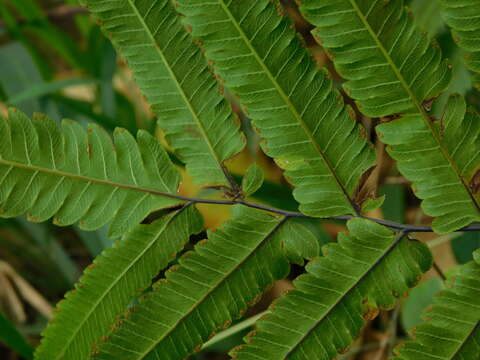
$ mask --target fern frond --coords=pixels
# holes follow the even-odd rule
[[[26,213],[31,221],[44,221],[52,217],[57,225],[68,225],[78,222],[80,227],[87,230],[97,229],[111,220],[110,234],[115,237],[124,233],[139,223],[152,211],[178,204],[179,200],[166,197],[164,193],[175,194],[179,184],[180,176],[157,140],[145,131],[138,131],[137,140],[124,129],[117,129],[114,134],[114,144],[106,131],[95,125],[90,125],[87,132],[73,121],[64,120],[60,129],[52,119],[40,115],[31,120],[19,111],[11,110],[8,119],[0,119],[0,217],[15,217]]]
[[[386,1],[334,0],[326,2],[319,0],[304,0],[300,9],[317,28],[314,32],[331,54],[337,70],[348,80],[343,86],[356,101],[361,111],[372,117],[386,117],[403,114],[400,118],[377,128],[385,143],[391,145],[389,152],[395,160],[399,161],[402,174],[413,181],[419,197],[424,200],[421,205],[427,215],[440,217],[433,222],[434,231],[441,233],[453,231],[480,219],[480,201],[470,187],[472,173],[464,173],[462,164],[452,142],[453,135],[445,135],[425,110],[424,103],[438,95],[449,83],[450,71],[446,62],[441,60],[441,50],[431,44],[426,36],[417,30],[413,20],[405,10],[403,1]],[[382,133],[387,128],[396,132],[395,138]],[[470,137],[468,133],[454,132],[459,138]],[[477,161],[469,165],[469,169],[480,165]],[[472,144],[473,135],[467,142]],[[439,187],[431,187],[438,182]]]
[[[379,125],[377,131],[382,140],[391,145],[389,152],[397,161],[399,170],[408,178],[414,182],[413,187],[416,196],[424,200],[422,206],[425,213],[436,217],[433,222],[434,229],[440,233],[445,233],[476,221],[480,221],[480,212],[478,207],[480,203],[480,193],[477,185],[471,182],[478,177],[480,169],[480,116],[472,109],[468,109],[464,99],[459,95],[453,95],[448,100],[442,120],[433,123],[435,130],[441,137],[443,148],[447,151],[455,166],[455,173],[444,163],[442,153],[438,151],[437,144],[429,129],[421,119],[419,114],[404,115],[401,120]],[[465,191],[458,179],[458,174],[464,184],[471,184],[469,192]]]
[[[175,254],[179,252],[188,241],[191,234],[200,232],[202,228],[202,218],[192,205],[187,206],[148,225],[139,225],[113,247],[104,251],[85,272],[74,290],[66,295],[66,299],[58,304],[58,312],[43,334],[43,340],[36,352],[36,360],[76,359],[83,360],[90,357],[93,343],[110,332],[109,326],[113,323],[118,315],[123,313],[134,298],[141,291],[150,285],[153,277],[175,259]]]
[[[390,309],[395,305],[397,298],[407,292],[431,266],[431,256],[427,248],[419,242],[409,239],[402,233],[395,235],[386,228],[367,220],[356,218],[347,223],[350,234],[340,234],[338,242],[324,246],[324,256],[309,263],[306,268],[307,274],[301,276],[294,281],[296,289],[272,304],[270,314],[257,322],[257,329],[244,345],[233,351],[232,357],[241,360],[267,360],[278,359],[327,360],[335,358],[340,352],[345,351],[358,335],[366,320],[374,318],[378,313],[378,309]]]
[[[427,321],[412,330],[414,340],[400,345],[396,348],[397,355],[396,360],[461,360],[478,359],[480,355],[480,309],[479,305],[480,291],[480,256],[476,260],[462,266],[460,272],[448,282],[448,289],[441,292],[434,299],[434,306],[423,315]]]
[[[209,239],[197,245],[194,251],[181,258],[179,264],[166,273],[166,279],[160,280],[155,289],[125,320],[123,324],[110,335],[107,342],[100,345],[98,354],[94,359],[113,359],[117,360],[148,359],[176,360],[185,358],[207,341],[214,331],[229,324],[238,317],[253,303],[257,301],[264,290],[276,279],[282,278],[288,274],[288,265],[281,244],[283,225],[288,220],[284,217],[273,217],[256,210],[241,207],[234,209],[234,218],[221,228],[209,233]]]
[[[470,70],[476,73],[474,80],[475,85],[480,89],[480,0],[441,0],[442,6],[442,13],[446,22],[452,29],[452,35],[458,46],[466,51],[465,58],[465,63]]]
[[[348,81],[343,85],[348,94],[356,100],[360,111],[371,117],[383,117],[403,113],[423,113],[422,103],[435,97],[448,86],[451,75],[446,61],[442,61],[440,50],[431,44],[427,36],[416,29],[413,18],[406,13],[403,0],[393,1],[363,0],[334,0],[326,2],[321,0],[305,0],[300,4],[300,9],[307,19],[318,28],[312,32],[319,41],[330,53],[337,70]]]
[[[341,95],[333,89],[325,71],[319,70],[293,30],[291,21],[276,13],[280,10],[270,0],[221,0],[207,3],[201,0],[177,0],[179,11],[187,16],[185,22],[192,31],[193,36],[201,40],[207,56],[211,61],[217,74],[224,80],[227,88],[237,95],[265,141],[264,149],[286,172],[286,177],[295,185],[294,196],[301,205],[300,209],[305,214],[321,217],[356,213],[355,192],[362,174],[374,164],[375,156],[360,127],[355,121],[355,115],[349,107],[344,105]]]
[[[220,186],[232,185],[223,167],[223,162],[241,151],[244,146],[244,140],[239,131],[239,123],[234,117],[229,105],[220,94],[215,80],[209,70],[205,60],[181,24],[178,17],[169,0],[152,1],[148,0],[83,0],[89,9],[102,24],[103,29],[111,39],[116,48],[127,60],[142,91],[146,96],[154,111],[159,117],[159,124],[165,132],[168,141],[186,163],[188,171],[199,185]]]

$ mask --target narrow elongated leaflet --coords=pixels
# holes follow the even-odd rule
[[[282,246],[282,239],[279,235],[287,219],[283,217],[273,217],[257,210],[236,206],[233,219],[214,232],[209,232],[209,239],[198,244],[193,252],[188,253],[180,259],[179,264],[166,273],[165,278],[157,283],[154,290],[122,323],[97,350],[96,359],[134,360],[148,359],[176,360],[185,358],[200,347],[218,329],[229,324],[245,312],[248,306],[256,302],[267,287],[275,280],[288,275],[288,266]]]
[[[149,225],[139,225],[112,248],[105,250],[84,273],[74,291],[67,293],[66,298],[57,305],[57,311],[52,321],[43,333],[42,343],[37,349],[35,358],[39,360],[81,360],[88,359],[92,352],[93,344],[110,331],[110,327],[140,292],[150,285],[153,278],[175,258],[176,253],[183,249],[191,234],[200,232],[203,224],[201,217],[193,206],[189,205],[180,210],[167,215]]]
[[[187,169],[197,183],[203,186],[235,186],[224,168],[223,162],[241,151],[244,146],[244,139],[239,130],[239,123],[234,116],[229,105],[220,94],[216,82],[209,70],[206,62],[182,25],[169,0],[152,1],[148,0],[82,0],[101,23],[103,29],[111,39],[117,50],[126,58],[135,78],[159,119],[159,124],[165,132],[168,141],[178,154],[186,163]]]
[[[278,359],[301,360],[332,360],[349,347],[359,334],[366,321],[375,317],[381,309],[391,309],[396,304],[397,299],[417,283],[422,274],[430,268],[432,260],[427,247],[419,242],[407,238],[403,233],[395,234],[384,227],[368,220],[356,218],[348,221],[349,234],[340,234],[337,243],[326,245],[323,249],[324,256],[310,262],[306,267],[307,273],[293,281],[296,289],[271,305],[270,314],[257,322],[256,331],[248,338],[247,343],[234,350],[232,354],[233,358],[240,360],[269,360]]]
[[[414,339],[398,346],[396,350],[397,356],[394,360],[458,360],[477,359],[480,353],[480,308],[478,300],[480,296],[480,252],[476,251],[476,260],[461,266],[459,273],[448,281],[447,288],[436,296],[432,308],[423,314],[426,321],[413,330]]]
[[[454,40],[465,52],[464,58],[467,66],[474,74],[474,85],[480,90],[480,0],[441,0],[443,17],[448,25],[452,28],[452,35]]]
[[[78,223],[81,228],[88,230],[96,229],[111,221],[110,232],[111,236],[116,237],[130,230],[139,223],[152,211],[179,204],[179,200],[167,197],[163,193],[176,194],[180,178],[179,174],[156,139],[143,130],[139,131],[136,139],[124,129],[116,129],[113,143],[107,132],[97,125],[90,125],[86,131],[74,121],[64,120],[60,129],[53,120],[39,115],[31,120],[19,111],[11,110],[8,119],[0,119],[0,217],[15,217],[26,213],[31,221],[45,221],[53,216],[55,224],[63,226]]]
[[[343,103],[341,95],[332,88],[332,84],[325,71],[320,69],[302,45],[289,20],[279,15],[278,1],[260,0],[219,0],[207,2],[200,0],[177,0],[179,11],[186,16],[185,25],[192,30],[192,36],[201,40],[207,58],[211,61],[216,72],[231,92],[237,95],[265,142],[262,148],[286,171],[286,175],[295,187],[294,194],[302,212],[309,215],[321,217],[357,213],[355,194],[362,174],[375,163],[374,152],[362,132],[362,128],[356,123],[353,111]]]
[[[427,112],[428,102],[440,94],[450,83],[451,72],[438,47],[419,31],[405,9],[403,0],[393,1],[367,0],[303,0],[299,9],[316,27],[313,33],[330,54],[338,72],[347,80],[343,86],[364,114],[373,117],[386,117],[390,122],[377,128],[381,140],[391,146],[387,150],[399,164],[399,168],[403,175],[412,181],[418,197],[423,200],[422,207],[426,214],[437,217],[433,223],[434,230],[439,233],[451,232],[480,219],[480,205],[478,192],[472,191],[470,184],[474,179],[476,172],[471,170],[480,168],[477,156],[468,167],[469,171],[465,172],[457,152],[452,152],[455,148],[454,139],[460,139],[470,146],[468,153],[478,144],[478,132],[468,132],[468,121],[464,121],[461,115],[457,116],[454,134],[449,134]]]

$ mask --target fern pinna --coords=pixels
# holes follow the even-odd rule
[[[84,127],[66,119],[60,125],[40,114],[31,119],[13,108],[0,124],[0,215],[7,218],[26,214],[31,221],[48,221],[64,226],[76,223],[88,231],[108,224],[117,243],[97,257],[72,291],[66,295],[35,353],[36,360],[68,359],[184,359],[200,349],[215,333],[239,320],[273,283],[290,275],[290,263],[307,264],[293,283],[295,289],[274,302],[242,344],[229,353],[237,359],[333,359],[350,347],[367,323],[382,310],[392,309],[434,263],[428,247],[414,238],[414,232],[480,231],[480,115],[460,94],[450,95],[439,119],[430,111],[431,103],[450,86],[451,70],[439,47],[418,30],[402,0],[301,0],[298,11],[313,25],[312,34],[331,59],[337,73],[346,80],[340,84],[313,59],[278,0],[108,0],[82,0],[127,62],[155,114],[169,147],[182,162],[197,185],[222,192],[223,199],[190,198],[177,193],[181,175],[156,137],[142,130],[135,136],[120,128],[111,135],[95,124]],[[463,266],[436,299],[423,324],[412,331],[414,337],[396,349],[397,359],[478,359],[480,338],[480,254]],[[277,163],[290,183],[300,211],[286,211],[246,199],[262,186],[263,171],[254,164],[239,185],[224,163],[244,150],[244,136],[230,101],[233,97],[261,135],[263,151]],[[371,140],[384,144],[421,203],[425,213],[434,218],[431,227],[400,224],[367,217],[364,212],[382,205],[366,185],[375,165],[376,152]],[[441,0],[443,15],[460,47],[466,51],[466,64],[473,74],[479,71],[477,58],[480,50],[479,0]],[[319,249],[318,242],[298,218],[347,221],[336,242]],[[203,203],[233,206],[231,218],[221,226],[204,232],[203,220],[195,205]],[[357,120],[361,117],[371,119],[377,130],[371,133]],[[203,240],[188,248],[191,235],[202,234]]]

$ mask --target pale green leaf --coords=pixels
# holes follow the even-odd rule
[[[123,129],[116,129],[113,143],[108,133],[97,125],[90,125],[86,131],[74,121],[64,120],[60,129],[53,120],[39,114],[32,121],[19,111],[11,110],[8,119],[0,119],[0,216],[10,218],[26,213],[31,221],[41,222],[53,217],[56,224],[62,226],[78,223],[82,229],[91,230],[96,229],[111,221],[110,234],[115,237],[124,233],[139,223],[152,211],[179,204],[179,200],[168,197],[163,193],[175,194],[179,185],[180,176],[157,140],[145,131],[138,131],[137,140]]]
[[[193,36],[201,40],[207,58],[211,61],[216,72],[229,90],[239,97],[240,102],[265,141],[263,147],[267,154],[275,159],[278,165],[286,170],[285,174],[295,187],[294,196],[300,204],[300,210],[306,214],[321,217],[356,213],[358,209],[354,199],[362,174],[374,164],[375,156],[350,107],[344,105],[341,95],[333,88],[325,70],[320,70],[297,36],[290,21],[279,14],[279,5],[276,1],[262,0],[222,0],[211,2],[199,0],[177,0],[179,11],[186,16],[185,23],[192,31]]]
[[[410,6],[413,13],[415,22],[420,29],[427,32],[428,36],[431,38],[433,38],[439,34],[444,29],[445,25],[443,20],[440,14],[441,5],[439,0],[413,0],[409,6]]]
[[[421,315],[427,307],[432,306],[433,298],[438,292],[444,288],[443,282],[437,278],[432,278],[412,289],[402,307],[401,314],[401,319],[404,329],[409,330],[422,322]]]
[[[361,207],[363,212],[367,212],[372,211],[382,206],[385,200],[385,195],[384,195],[377,198],[372,198],[368,199],[364,202],[363,202]]]
[[[398,355],[394,360],[471,360],[478,359],[480,352],[480,308],[478,300],[480,296],[480,265],[476,262],[471,262],[462,266],[460,272],[447,283],[447,288],[435,297],[433,308],[425,312],[424,316],[427,321],[413,329],[414,340],[399,345],[396,349]]]
[[[439,233],[447,233],[467,225],[475,221],[480,221],[480,192],[468,186],[480,170],[480,117],[471,109],[467,110],[465,101],[460,95],[452,95],[448,101],[442,120],[434,122],[430,126],[434,127],[437,136],[433,135],[428,126],[420,118],[419,114],[405,115],[400,119],[380,125],[376,128],[381,140],[391,145],[388,153],[397,160],[399,170],[408,178],[413,181],[413,189],[417,197],[424,200],[421,205],[426,214],[436,217],[433,222],[434,230]],[[442,149],[447,152],[450,162],[447,161]],[[438,135],[441,140],[441,149],[438,143]]]
[[[257,323],[257,329],[245,344],[233,352],[232,356],[239,360],[272,360],[276,359],[307,360],[328,360],[336,358],[340,352],[345,351],[359,335],[366,320],[374,318],[380,309],[392,309],[396,303],[397,299],[417,283],[421,275],[431,267],[431,256],[426,246],[417,241],[408,239],[403,233],[395,235],[386,228],[368,220],[356,218],[348,222],[349,234],[339,234],[338,243],[327,244],[323,249],[324,256],[309,263],[306,268],[307,274],[302,275],[293,282],[296,289],[274,303],[271,307],[271,313]]]
[[[314,33],[321,43],[331,54],[337,70],[346,80],[344,87],[349,95],[355,99],[360,111],[371,117],[384,117],[392,121],[377,127],[381,140],[390,145],[389,152],[398,163],[399,170],[405,177],[413,182],[416,195],[423,200],[422,207],[427,215],[437,217],[433,224],[434,230],[440,233],[451,232],[480,219],[480,210],[478,199],[469,186],[474,174],[471,170],[480,165],[476,155],[465,170],[463,151],[458,151],[457,140],[467,147],[465,154],[472,154],[476,145],[477,131],[468,132],[470,121],[462,122],[463,114],[457,116],[454,128],[442,129],[427,112],[429,102],[449,85],[451,72],[438,47],[416,28],[414,21],[405,9],[403,0],[385,2],[377,0],[334,0],[326,2],[321,0],[304,0],[300,8],[303,13],[316,27]],[[465,125],[458,130],[460,123]]]
[[[315,236],[305,226],[298,223],[288,222],[281,231],[285,233],[283,239],[288,258],[289,258],[290,262],[298,264],[302,266],[304,265],[304,259],[308,259],[310,260],[320,255],[320,247],[319,242]]]
[[[242,181],[242,191],[245,196],[249,196],[253,194],[262,186],[264,179],[264,174],[262,169],[254,162],[247,170]]]
[[[198,184],[204,186],[233,185],[225,171],[222,163],[241,151],[244,146],[244,140],[239,131],[239,125],[234,116],[229,105],[220,94],[215,80],[209,70],[206,62],[182,25],[169,0],[150,1],[146,0],[116,0],[111,1],[93,0],[82,0],[99,21],[103,24],[102,28],[111,39],[115,47],[126,59],[142,91],[146,96],[154,111],[159,117],[159,124],[166,133],[167,140],[186,163],[187,169]]]
[[[139,225],[111,248],[106,249],[85,272],[74,291],[67,293],[66,298],[57,305],[58,310],[54,318],[44,332],[42,343],[37,349],[35,358],[39,360],[74,359],[83,360],[89,358],[93,348],[93,343],[109,333],[111,324],[115,322],[117,316],[123,313],[127,307],[141,291],[151,284],[152,279],[171,262],[188,241],[191,234],[200,232],[202,228],[202,219],[194,207],[190,205],[165,216],[149,225]]]
[[[465,63],[470,70],[476,73],[475,82],[476,86],[480,89],[480,0],[440,0],[443,6],[442,14],[446,22],[452,29],[452,34],[454,39],[460,47],[466,51],[465,58]]]
[[[54,81],[50,82],[41,82],[37,84],[32,84],[30,83],[27,89],[9,98],[8,101],[12,106],[19,106],[24,103],[32,101],[44,96],[72,86],[82,86],[94,85],[98,83],[98,80],[91,78],[73,78],[71,79]]]
[[[10,42],[0,47],[0,69],[2,69],[2,75],[0,79],[0,83],[2,91],[7,98],[13,98],[22,93],[30,87],[42,86],[46,83],[42,78],[39,68],[29,52],[23,45],[17,42]],[[30,98],[29,100],[22,103],[22,110],[29,115],[41,110],[41,105],[38,98]],[[0,13],[3,21],[7,24],[6,14],[2,12],[4,5],[0,4]]]
[[[429,39],[416,28],[412,17],[407,15],[403,0],[392,1],[368,0],[303,0],[300,9],[309,21],[317,27],[313,32],[321,44],[331,53],[336,69],[347,81],[344,85],[345,90],[355,99],[360,110],[367,115],[373,117],[382,117],[402,113],[423,113],[422,103],[436,96],[448,86],[451,77],[446,61],[442,60],[440,50],[431,44]]]
[[[283,217],[277,218],[249,208],[241,207],[235,209],[233,219],[217,230],[209,232],[208,239],[196,245],[195,250],[188,253],[179,260],[179,266],[175,266],[156,284],[153,292],[124,320],[122,325],[112,333],[104,344],[100,344],[96,359],[134,360],[147,359],[176,360],[185,358],[190,354],[202,346],[216,330],[229,325],[231,321],[241,316],[249,306],[258,301],[261,294],[275,280],[287,275],[288,267],[281,244],[282,239],[278,234],[287,219]]]

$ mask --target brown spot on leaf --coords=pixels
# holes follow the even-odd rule
[[[379,312],[379,309],[376,307],[369,307],[365,313],[363,315],[364,320],[366,321],[370,321],[374,319],[378,316]]]
[[[225,329],[231,326],[232,322],[231,320],[227,320],[223,325],[223,327],[222,325],[223,329]]]
[[[255,296],[255,298],[254,298],[249,302],[247,302],[248,307],[249,306],[252,306],[259,302],[262,296],[262,294],[258,294],[260,295]]]
[[[470,187],[473,194],[477,194],[480,189],[480,170],[477,170],[477,171],[470,182]]]
[[[387,123],[397,119],[400,118],[400,115],[396,114],[393,115],[379,118],[380,123]]]
[[[436,98],[431,98],[433,99],[425,100],[422,104],[423,108],[428,112],[431,111],[433,102],[435,99]]]

